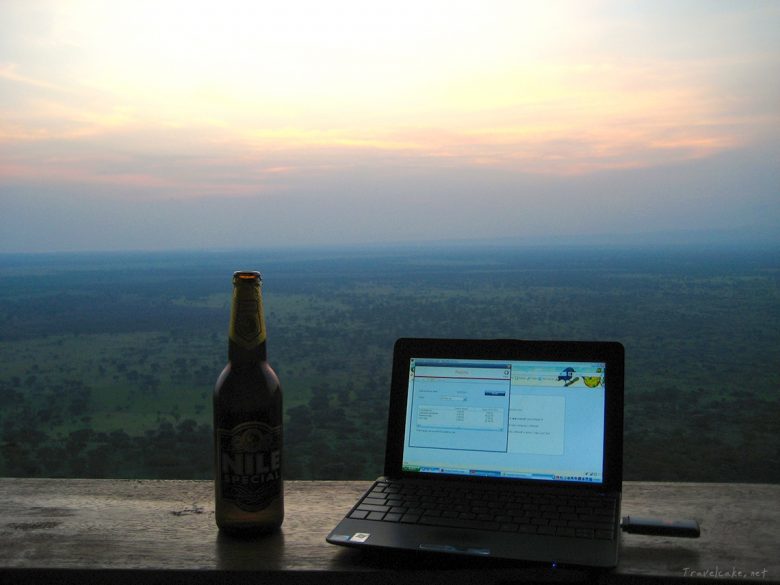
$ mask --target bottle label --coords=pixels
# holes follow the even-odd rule
[[[251,349],[266,341],[266,333],[263,315],[263,306],[259,286],[243,285],[234,289],[233,310],[229,335],[233,342],[246,349]]]
[[[264,509],[281,494],[282,487],[281,470],[282,426],[272,427],[268,424],[257,422],[247,422],[230,429],[217,429],[218,469],[222,498],[232,502],[243,510],[253,512]]]

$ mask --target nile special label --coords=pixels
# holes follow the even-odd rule
[[[264,509],[276,498],[280,495],[282,487],[281,474],[282,426],[272,427],[264,423],[254,422],[247,422],[230,429],[218,429],[217,436],[218,462],[218,471],[222,498],[232,502],[243,510],[252,512]]]

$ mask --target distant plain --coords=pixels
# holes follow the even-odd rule
[[[225,360],[232,271],[255,268],[263,273],[269,357],[285,388],[285,476],[298,479],[369,479],[381,474],[392,344],[400,336],[618,340],[625,345],[627,357],[625,479],[692,481],[780,482],[780,395],[780,263],[777,249],[534,247],[452,245],[448,246],[135,253],[0,255],[0,476],[211,478],[211,391]]]

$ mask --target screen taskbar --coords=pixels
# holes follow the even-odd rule
[[[555,472],[515,471],[511,472],[496,470],[489,470],[443,467],[417,465],[404,463],[401,469],[405,472],[433,474],[461,475],[502,478],[581,482],[602,483],[601,473],[589,471]]]

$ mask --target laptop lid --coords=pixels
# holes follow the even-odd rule
[[[555,485],[590,490],[619,492],[622,484],[622,457],[624,349],[618,342],[422,339],[402,338],[395,343],[385,469],[387,477],[444,478],[478,482],[505,482],[543,486]]]

